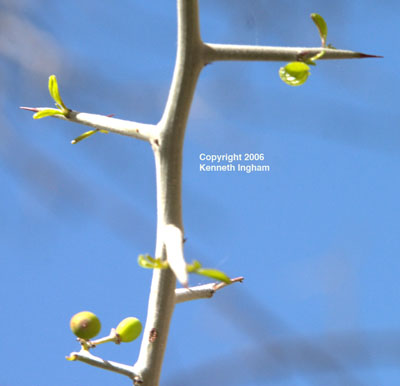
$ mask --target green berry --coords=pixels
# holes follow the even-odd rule
[[[76,314],[71,318],[70,323],[70,327],[73,333],[78,337],[82,339],[87,340],[91,339],[99,333],[101,328],[101,324],[99,319],[94,313],[87,311],[83,311]]]
[[[310,68],[306,63],[297,61],[289,63],[285,66],[280,68],[279,73],[282,80],[286,83],[292,86],[298,86],[303,84],[307,79],[310,73]]]
[[[120,322],[116,329],[116,333],[117,333],[119,337],[121,342],[130,342],[136,339],[140,334],[142,330],[142,325],[139,319],[138,319],[134,317],[128,317],[126,318]]]

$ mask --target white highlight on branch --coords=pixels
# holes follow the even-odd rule
[[[210,298],[214,295],[215,291],[214,287],[216,283],[210,283],[203,285],[194,287],[186,288],[180,288],[175,290],[175,302],[180,303],[193,300]]]
[[[77,360],[91,365],[97,367],[118,373],[127,376],[133,380],[137,375],[133,370],[133,366],[131,366],[112,361],[108,361],[101,358],[93,355],[88,351],[83,349],[78,352],[72,352],[69,357],[66,357],[66,359],[74,361]]]
[[[170,267],[179,281],[184,287],[188,287],[188,274],[186,268],[186,263],[184,258],[183,249],[183,233],[178,227],[173,224],[169,224],[164,227],[163,232],[163,241],[166,249],[167,255],[167,260]]]

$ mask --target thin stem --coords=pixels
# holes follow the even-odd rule
[[[94,340],[90,341],[90,345],[94,347],[100,344],[102,344],[110,342],[114,342],[118,344],[119,343],[119,339],[115,329],[113,328],[108,336]]]

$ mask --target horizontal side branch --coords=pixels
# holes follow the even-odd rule
[[[105,130],[114,133],[132,137],[150,142],[156,139],[158,133],[156,125],[140,123],[132,121],[124,120],[95,114],[83,113],[71,111],[66,119],[73,122],[83,124],[101,130]]]
[[[204,50],[203,52],[205,63],[209,63],[217,61],[295,61],[312,57],[323,51],[326,53],[319,60],[334,59],[348,59],[381,57],[347,50],[336,49],[320,47],[282,47],[262,46],[240,45],[214,44],[208,43],[204,43]]]
[[[52,116],[53,117],[88,126],[98,130],[104,130],[113,133],[131,137],[150,142],[154,142],[158,138],[159,130],[157,125],[147,124],[115,118],[108,116],[88,113],[84,113],[70,110],[66,116],[60,113]],[[43,108],[21,107],[21,109],[36,112],[48,109],[49,108]]]

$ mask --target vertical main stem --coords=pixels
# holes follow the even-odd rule
[[[173,224],[183,231],[181,190],[182,176],[182,162],[184,135],[188,117],[198,77],[203,66],[203,44],[200,37],[198,10],[197,0],[177,0],[178,18],[178,43],[177,56],[172,83],[166,106],[162,118],[157,126],[160,134],[158,140],[153,143],[156,167],[157,197],[157,230],[156,257],[167,259],[163,236],[163,230],[167,224]],[[175,276],[169,268],[165,270],[154,270],[153,275],[149,300],[148,313],[138,360],[135,366],[135,371],[142,376],[143,386],[158,386],[169,330],[169,326],[174,310],[176,281]],[[149,340],[150,335],[155,336],[154,331],[157,337]]]

